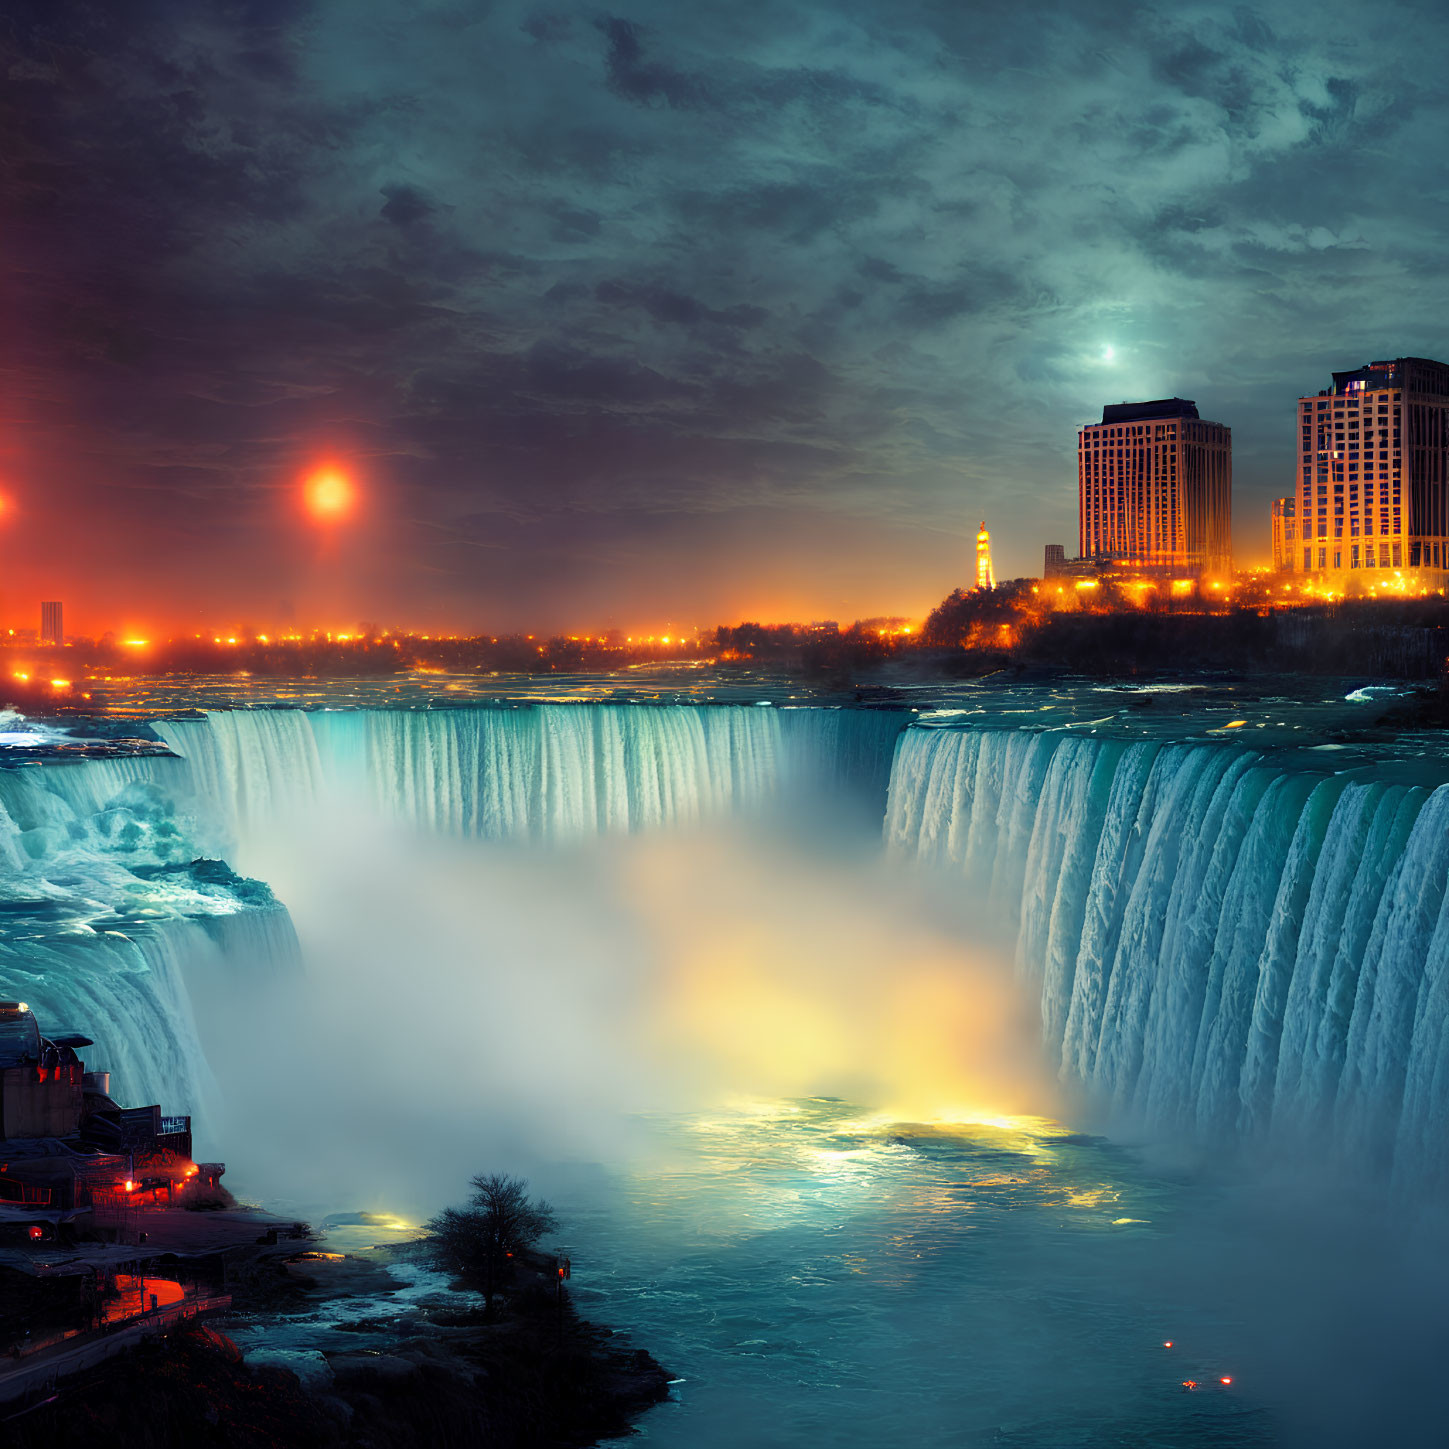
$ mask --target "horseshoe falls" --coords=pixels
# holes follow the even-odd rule
[[[204,1106],[209,1076],[192,1017],[188,977],[296,969],[296,946],[286,912],[264,885],[195,861],[244,860],[243,842],[344,798],[426,834],[554,845],[605,833],[650,831],[817,797],[848,798],[864,818],[882,818],[889,856],[951,871],[1012,940],[1017,976],[1039,1005],[1042,1036],[1063,1081],[1102,1105],[1116,1121],[1209,1143],[1316,1144],[1402,1180],[1438,1182],[1449,1172],[1444,1130],[1449,1089],[1449,943],[1449,791],[1361,767],[1341,773],[1224,744],[1121,739],[1056,732],[909,726],[904,712],[854,709],[548,704],[427,710],[231,710],[155,724],[176,757],[140,756],[0,771],[0,863],[7,923],[0,960],[8,985],[67,1023],[89,1023],[128,1091]]]
[[[1387,782],[1360,770],[1336,774],[1217,743],[1134,742],[1050,733],[914,728],[903,734],[894,761],[884,835],[893,855],[956,872],[1014,937],[1016,972],[1039,1003],[1043,1036],[1063,1079],[1106,1106],[1114,1120],[1207,1143],[1254,1142],[1328,1150],[1375,1171],[1422,1185],[1442,1183],[1449,1169],[1449,991],[1449,788]]]

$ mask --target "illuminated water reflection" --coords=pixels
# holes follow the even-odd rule
[[[1232,1324],[1203,1317],[1154,1288],[1152,1263],[1195,1187],[1145,1171],[1130,1152],[1039,1118],[922,1124],[894,1123],[834,1100],[810,1099],[657,1122],[659,1156],[648,1169],[604,1181],[584,1175],[560,1197],[570,1228],[576,1291],[582,1310],[631,1329],[681,1378],[675,1402],[648,1416],[643,1436],[662,1446],[942,1445],[1079,1446],[1127,1443],[1172,1446],[1264,1445],[1273,1442],[1263,1393],[1244,1385]],[[1212,1390],[1184,1391],[1187,1378]]]

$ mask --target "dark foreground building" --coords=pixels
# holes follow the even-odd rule
[[[223,1168],[217,1163],[200,1167],[192,1161],[191,1118],[163,1116],[158,1105],[124,1109],[111,1100],[109,1072],[87,1072],[76,1051],[93,1043],[72,1031],[43,1034],[35,1016],[24,1003],[0,1002],[0,1246],[11,1241],[74,1241],[78,1232],[104,1232],[137,1208],[169,1201],[204,1175],[213,1187]]]

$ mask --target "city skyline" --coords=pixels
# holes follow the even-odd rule
[[[4,602],[63,596],[73,627],[181,627],[223,616],[261,623],[383,615],[425,627],[569,627],[650,620],[918,615],[969,574],[976,522],[990,519],[1001,578],[1037,573],[1043,542],[1074,536],[1075,431],[1107,402],[1182,394],[1233,428],[1238,561],[1266,563],[1269,502],[1293,491],[1296,441],[1285,408],[1335,367],[1376,357],[1443,353],[1432,323],[1446,302],[1432,197],[1443,162],[1426,142],[1444,105],[1431,64],[1449,21],[1415,12],[1413,52],[1348,6],[1132,18],[1104,4],[967,17],[921,3],[878,14],[804,3],[747,10],[746,25],[646,2],[615,16],[505,4],[468,23],[446,12],[257,1],[214,20],[149,0],[120,28],[103,13],[19,5],[2,45],[15,100],[3,162],[6,403],[0,421]],[[329,462],[355,481],[358,509],[345,527],[319,528],[299,503],[305,479]]]

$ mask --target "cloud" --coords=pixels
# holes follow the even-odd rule
[[[403,566],[436,527],[472,510],[544,520],[580,506],[646,538],[645,517],[673,510],[703,599],[738,565],[684,521],[773,500],[790,508],[802,580],[832,576],[811,543],[828,517],[864,531],[885,521],[966,544],[979,516],[991,518],[1003,573],[1036,567],[1041,541],[1074,532],[1074,429],[1108,400],[1182,393],[1234,428],[1240,552],[1267,537],[1259,516],[1292,468],[1292,399],[1369,356],[1443,353],[1439,134],[1446,107],[1432,62],[1449,23],[1415,6],[1382,6],[1371,28],[1345,3],[1125,12],[1109,4],[1038,3],[990,14],[915,0],[895,5],[747,0],[725,12],[647,0],[605,16],[574,5],[404,8],[393,0],[319,0],[204,11],[169,0],[145,0],[121,22],[103,8],[15,6],[4,46],[3,268],[10,334],[6,485],[30,501],[35,556],[54,551],[77,510],[108,522],[110,546],[176,551],[172,519],[116,514],[129,489],[163,498],[179,477],[211,479],[219,518],[250,519],[320,448],[350,450],[420,529],[394,535],[387,596],[403,617],[437,598]],[[540,553],[509,595],[487,577],[459,583],[445,606],[543,621],[560,580]],[[197,587],[249,587],[256,537],[221,527],[194,557]],[[950,562],[882,584],[861,612],[922,606],[960,580]],[[73,550],[79,590],[114,591],[116,569],[84,541]],[[632,598],[678,582],[671,564],[644,562],[627,586]]]

